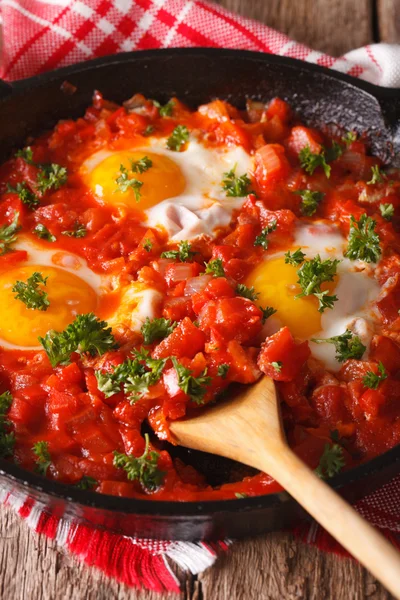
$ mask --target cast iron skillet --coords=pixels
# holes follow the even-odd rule
[[[247,97],[266,101],[276,96],[287,99],[305,121],[317,126],[330,123],[369,134],[373,150],[387,162],[395,163],[400,147],[400,91],[381,88],[326,69],[291,59],[243,51],[208,49],[173,49],[127,53],[99,59],[9,84],[0,81],[0,160],[6,159],[13,150],[24,145],[27,137],[52,127],[60,119],[80,116],[91,101],[93,90],[99,89],[107,99],[122,102],[138,91],[164,102],[174,95],[193,107],[217,97],[228,100],[237,107],[243,107]],[[145,501],[107,496],[81,490],[42,478],[2,459],[0,465],[0,485],[18,498],[29,493],[41,506],[58,515],[133,535],[158,538],[192,540],[251,535],[289,525],[305,515],[297,504],[285,492],[247,499],[184,503]],[[382,456],[331,480],[332,485],[351,501],[362,497],[400,471],[400,445]],[[231,461],[178,448],[183,459],[207,473],[212,484],[242,478],[242,467]],[[61,84],[66,80],[78,88],[71,96],[61,90]]]

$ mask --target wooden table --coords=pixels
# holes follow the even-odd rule
[[[178,572],[182,585],[180,600],[362,600],[387,600],[393,597],[354,561],[324,554],[293,539],[290,534],[274,533],[256,539],[238,543],[216,565],[197,577]],[[97,571],[84,567],[44,538],[33,534],[9,509],[1,508],[0,533],[0,597],[4,600],[168,600],[178,600],[176,595],[160,595],[147,592],[136,592],[108,580]],[[245,15],[259,20],[318,50],[337,55],[364,44],[380,41],[400,42],[400,0],[218,0],[219,4]]]

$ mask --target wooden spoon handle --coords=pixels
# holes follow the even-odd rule
[[[345,548],[367,568],[396,598],[400,600],[400,553],[375,529],[365,520],[344,500],[299,459],[288,447],[282,446],[275,456],[265,455],[265,470],[281,484],[306,510],[318,522]]]

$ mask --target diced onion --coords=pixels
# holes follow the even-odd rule
[[[185,290],[184,291],[184,295],[189,297],[195,294],[203,291],[209,282],[212,278],[212,275],[206,275],[203,275],[189,279],[186,284]]]

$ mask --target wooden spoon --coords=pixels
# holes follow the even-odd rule
[[[238,461],[267,473],[283,486],[333,537],[368,569],[396,598],[400,600],[400,555],[389,542],[294,454],[287,444],[281,421],[279,405],[273,380],[263,376],[256,384],[247,387],[231,400],[206,409],[197,416],[171,423],[170,429],[178,445],[219,455]]]

